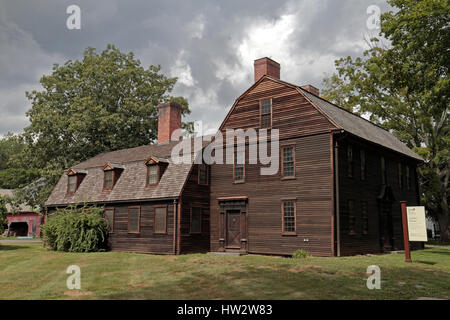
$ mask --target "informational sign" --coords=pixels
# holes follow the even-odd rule
[[[425,207],[407,207],[407,217],[408,229],[409,241],[428,242],[427,235],[426,223],[425,212]]]

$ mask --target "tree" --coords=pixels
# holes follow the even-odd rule
[[[23,153],[26,148],[26,144],[22,136],[8,132],[4,137],[0,137],[0,188],[11,189],[19,188],[24,186],[38,178],[39,178],[39,174],[38,170],[29,166],[29,164],[23,161]]]
[[[68,61],[62,65],[54,64],[52,75],[45,75],[39,80],[44,90],[25,93],[33,106],[27,113],[31,124],[25,130],[24,136],[27,143],[26,153],[28,161],[41,170],[41,176],[46,178],[40,190],[48,194],[56,183],[62,171],[69,168],[75,164],[101,153],[153,143],[157,135],[157,104],[168,101],[176,101],[182,105],[182,115],[191,113],[186,99],[169,95],[178,79],[167,77],[160,73],[160,66],[151,65],[146,69],[142,67],[140,61],[134,58],[133,53],[124,54],[111,44],[99,54],[93,47],[86,49],[82,60]],[[183,128],[192,129],[192,123],[183,123]],[[47,196],[39,196],[41,200]]]
[[[370,40],[371,47],[358,58],[347,57],[335,61],[337,73],[324,81],[326,88],[324,96],[338,103],[344,100],[347,109],[370,114],[371,120],[390,130],[400,139],[424,158],[425,162],[419,170],[419,176],[423,202],[427,208],[429,214],[439,221],[442,241],[449,241],[449,187],[450,165],[449,104],[450,82],[448,71],[450,63],[449,47],[450,41],[450,5],[449,1],[433,0],[387,0],[397,11],[384,13],[381,18],[381,29],[379,37]]]

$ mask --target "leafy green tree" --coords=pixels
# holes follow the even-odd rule
[[[446,0],[387,0],[396,11],[384,13],[381,18],[381,31],[378,37],[370,40],[371,47],[360,57],[355,58],[349,57],[336,60],[337,73],[323,81],[326,89],[323,93],[325,97],[337,103],[342,103],[347,109],[370,114],[371,120],[390,130],[400,139],[424,158],[425,162],[419,171],[422,199],[430,214],[439,221],[442,241],[449,241],[449,187],[450,165],[449,104],[450,82],[448,71],[450,63],[449,47],[450,41],[450,2]]]
[[[101,153],[153,143],[157,136],[157,104],[168,101],[174,101],[182,104],[182,115],[190,114],[187,99],[169,95],[178,79],[167,77],[160,72],[160,66],[150,65],[146,70],[132,53],[124,54],[111,44],[99,54],[94,48],[86,48],[82,60],[68,61],[62,65],[55,64],[52,74],[43,76],[40,80],[43,90],[27,92],[27,96],[33,107],[27,112],[31,125],[26,128],[24,134],[27,144],[27,159],[36,167],[41,169],[41,176],[46,178],[44,183],[39,184],[40,192],[45,193],[37,198],[45,199],[56,183],[62,171],[82,161]],[[28,191],[35,195],[35,188],[23,191],[24,198],[28,198]],[[192,131],[193,123],[183,123],[184,128]]]
[[[24,153],[27,147],[23,137],[20,135],[9,133],[2,137],[0,137],[0,188],[11,189],[19,188],[24,186],[40,177],[38,170],[29,166],[31,165],[24,161]]]

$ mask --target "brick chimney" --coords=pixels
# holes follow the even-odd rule
[[[301,86],[301,88],[317,96],[319,96],[320,92],[319,89],[311,85],[303,85],[305,86]]]
[[[279,79],[280,79],[280,68],[281,70],[280,64],[269,58],[265,57],[254,61],[254,79],[256,83],[262,76],[267,75],[268,75],[274,78]]]
[[[165,143],[169,142],[171,140],[171,136],[174,131],[181,128],[181,105],[173,102],[166,102],[168,103],[158,104],[158,110],[159,114],[158,117],[158,144]]]

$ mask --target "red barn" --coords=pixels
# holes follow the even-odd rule
[[[21,205],[17,213],[13,213],[13,208],[9,205],[7,205],[8,214],[7,219],[7,227],[6,236],[40,236],[40,226],[44,221],[44,217],[35,212],[33,212],[32,208],[26,205]],[[0,196],[5,196],[9,197],[13,196],[12,190],[0,189]]]

